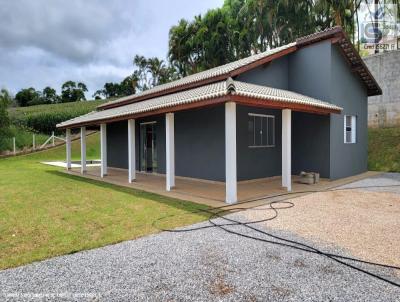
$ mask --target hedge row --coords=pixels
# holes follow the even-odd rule
[[[49,134],[53,131],[58,134],[59,132],[56,128],[57,124],[64,121],[87,113],[94,110],[100,104],[106,102],[103,100],[98,101],[85,101],[69,103],[65,103],[45,105],[41,105],[26,107],[11,108],[9,111],[10,118],[12,123],[17,126],[32,129],[39,133]]]

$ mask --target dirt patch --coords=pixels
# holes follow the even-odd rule
[[[340,191],[316,193],[289,200],[296,205],[290,209],[280,210],[277,218],[264,224],[268,227],[293,232],[303,237],[329,245],[339,246],[348,250],[355,256],[365,260],[400,266],[400,195],[386,192],[356,191]],[[246,211],[242,213],[250,220],[262,219],[263,216],[268,217],[270,213],[261,211]]]
[[[300,259],[296,259],[293,265],[296,267],[301,268],[305,268],[308,266],[306,265],[305,264],[302,259],[298,258]]]
[[[221,274],[219,274],[213,284],[211,284],[210,291],[213,294],[217,296],[224,296],[229,294],[233,292],[234,291],[234,287],[228,284],[225,280],[223,275]]]
[[[229,268],[228,262],[224,255],[222,255],[218,252],[217,247],[213,249],[209,249],[202,251],[201,256],[201,261],[206,268],[204,269],[208,272],[209,276],[208,288],[210,293],[216,296],[221,297],[228,295],[235,291],[235,287],[227,282],[226,277],[229,273],[234,273]]]

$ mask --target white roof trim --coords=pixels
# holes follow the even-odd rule
[[[89,113],[61,123],[56,126],[66,128],[79,124],[90,123],[96,124],[98,121],[154,111],[160,109],[212,99],[228,95],[230,94],[268,100],[272,101],[307,105],[313,107],[338,111],[342,111],[341,107],[323,101],[290,91],[242,82],[233,80],[230,78],[226,81],[222,81],[184,91],[153,98],[138,102],[99,111],[94,111]]]

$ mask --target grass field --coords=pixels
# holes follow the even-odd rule
[[[190,212],[206,207],[191,202],[181,201],[157,195],[120,187],[65,174],[59,168],[40,164],[39,161],[65,159],[64,146],[34,154],[4,159],[0,159],[0,270],[55,256],[98,247],[154,233],[159,230],[151,224],[155,220],[165,216],[173,216],[160,224],[164,227],[175,227],[190,224],[207,219],[204,215]],[[99,158],[99,135],[88,136],[87,143],[87,154],[89,160]],[[72,151],[72,158],[79,159],[79,141],[74,141]]]
[[[396,172],[400,172],[400,127],[395,127],[393,128],[369,129],[369,135],[368,166],[369,170],[379,171]]]
[[[9,108],[8,112],[11,120],[12,124],[16,126],[35,130],[37,132],[47,134],[51,134],[52,131],[59,132],[55,125],[61,122],[87,113],[94,110],[99,105],[107,101],[105,100],[97,100],[95,101],[81,101],[77,102],[53,104],[24,107]]]
[[[44,112],[52,112],[75,111],[79,111],[83,110],[88,111],[94,110],[98,106],[107,100],[94,100],[92,101],[85,101],[65,103],[51,104],[38,105],[25,107],[12,107],[8,109],[9,114],[11,119],[20,119],[26,116],[34,114],[40,114]]]

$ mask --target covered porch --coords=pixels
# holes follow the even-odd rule
[[[101,162],[100,166],[88,166],[86,159],[86,127],[81,127],[81,159],[79,168],[72,168],[71,161],[71,150],[70,129],[66,130],[67,170],[74,174],[79,174],[89,178],[100,179],[107,182],[161,194],[168,192],[168,195],[187,200],[197,201],[215,206],[221,203],[233,204],[238,202],[291,191],[293,185],[291,165],[291,109],[282,109],[282,129],[281,146],[282,176],[268,177],[238,181],[238,164],[236,124],[236,103],[228,102],[224,104],[225,110],[225,163],[220,163],[221,167],[225,167],[225,181],[219,181],[180,176],[176,175],[175,160],[175,130],[174,113],[165,113],[165,173],[150,173],[138,165],[137,143],[136,119],[130,119],[126,121],[127,128],[128,170],[108,166],[109,154],[107,139],[107,123],[100,124],[100,138]],[[306,190],[307,186],[296,183],[294,189],[300,191]]]
[[[120,184],[158,193],[167,192],[169,196],[178,195],[191,195],[195,198],[231,204],[276,193],[310,190],[306,186],[297,184],[292,177],[292,112],[303,112],[317,116],[340,112],[341,108],[324,102],[287,91],[234,81],[230,77],[227,81],[124,106],[91,113],[60,125],[66,129],[67,169],[88,177],[101,178],[108,182]],[[100,128],[101,146],[101,166],[95,168],[86,166],[86,127],[96,127]],[[143,152],[138,151],[138,145],[146,144],[148,133],[151,137],[147,144],[152,145],[156,144],[158,153],[156,166],[158,170],[151,169],[151,175],[139,171],[150,172],[138,159],[142,159]],[[81,166],[79,170],[71,169],[71,143],[70,136],[72,127],[80,129],[81,135]],[[148,127],[150,132],[141,133],[142,125],[158,125],[157,140],[154,140],[154,127]],[[122,158],[124,170],[114,168]],[[142,108],[148,104],[152,105],[152,109]],[[214,111],[199,111],[210,107]],[[153,146],[147,149],[154,153],[155,146]],[[109,127],[118,123],[118,129]],[[205,169],[207,174],[196,173]],[[114,132],[111,136],[106,134],[109,130]],[[113,163],[109,167],[108,162],[112,159]]]

